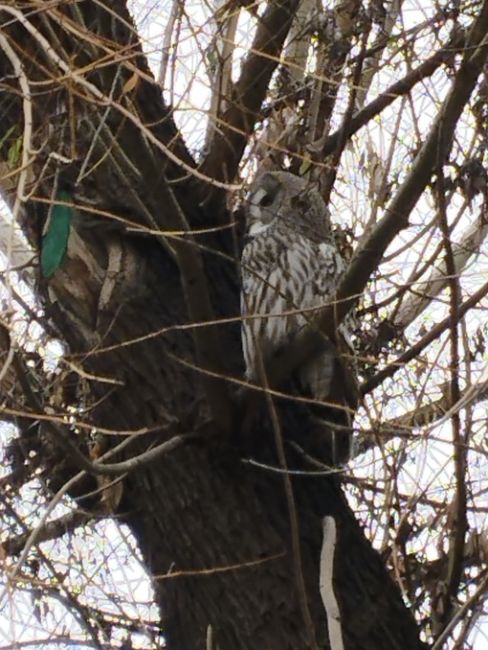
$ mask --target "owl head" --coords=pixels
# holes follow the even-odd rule
[[[305,234],[310,237],[322,239],[330,233],[330,215],[327,207],[315,186],[308,180],[288,172],[266,172],[257,177],[252,183],[246,203],[247,232],[252,237],[265,232],[272,225],[279,224]]]

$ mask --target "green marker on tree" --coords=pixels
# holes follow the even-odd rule
[[[47,228],[42,240],[41,253],[41,270],[43,277],[50,278],[63,263],[67,250],[71,224],[74,212],[73,208],[56,202],[53,206]],[[60,190],[56,196],[55,201],[60,201],[64,203],[71,203],[73,199],[72,195],[68,192],[64,190]]]

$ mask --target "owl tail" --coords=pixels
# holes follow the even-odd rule
[[[325,445],[328,460],[334,465],[340,465],[346,463],[351,455],[353,413],[357,406],[358,397],[356,380],[352,371],[348,366],[346,360],[341,357],[333,344],[328,342],[325,351],[311,360],[301,369],[299,378],[303,392],[308,394],[318,402],[311,405],[312,416],[317,425],[318,433]]]

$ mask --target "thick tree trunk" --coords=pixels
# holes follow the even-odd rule
[[[128,458],[163,440],[170,433],[196,433],[201,435],[155,463],[131,472],[123,478],[123,495],[115,514],[129,525],[138,542],[154,584],[168,646],[180,650],[204,649],[210,628],[220,650],[288,648],[298,650],[311,647],[310,633],[303,619],[294,575],[289,512],[282,475],[245,462],[250,456],[276,466],[272,431],[267,418],[259,418],[249,439],[241,435],[238,408],[231,405],[233,420],[229,430],[219,432],[206,403],[202,374],[190,367],[195,359],[190,331],[172,327],[189,323],[179,270],[171,250],[171,239],[109,228],[100,216],[94,228],[75,227],[66,262],[48,283],[42,279],[40,289],[50,318],[68,344],[72,360],[94,375],[116,379],[119,384],[91,381],[94,407],[88,419],[94,426],[115,431],[107,440],[109,446],[121,441],[116,432],[148,430],[135,438],[118,459]],[[72,186],[95,137],[92,171],[75,191],[95,198],[98,208],[148,228],[173,229],[178,217],[174,196],[191,227],[214,226],[217,212],[225,217],[224,204],[215,194],[210,201],[207,184],[190,176],[116,107],[108,108],[77,80],[60,85],[53,60],[15,19],[5,30],[31,81],[48,81],[49,95],[32,93],[34,113],[33,148],[46,144],[28,175],[35,194],[20,217],[32,244],[38,246],[54,176]],[[381,560],[363,534],[335,479],[323,476],[293,477],[294,496],[298,512],[302,562],[309,606],[319,647],[328,647],[325,613],[319,594],[319,563],[324,515],[333,515],[339,528],[334,585],[339,602],[347,650],[420,649],[417,628]],[[117,63],[89,72],[83,77],[107,95],[115,87],[115,100],[134,113],[147,130],[188,166],[193,165],[140,55],[131,59],[145,75],[130,93],[124,85],[134,71]],[[215,313],[218,317],[238,316],[238,271],[232,234],[202,235],[197,242],[205,247],[205,271]],[[81,14],[87,27],[121,46],[131,42],[134,54],[139,48],[127,26],[116,19],[117,13],[131,24],[123,2],[111,2],[112,15],[93,2],[63,9],[78,27]],[[61,30],[47,14],[28,18],[38,30],[74,58],[78,68],[104,55],[102,44],[82,42],[82,36]],[[4,119],[0,139],[12,124],[17,128],[3,143],[3,159],[23,128],[22,105],[10,61],[3,55],[0,70],[8,89],[0,99]],[[235,377],[243,376],[238,321],[216,328],[223,346],[219,367]],[[307,440],[307,419],[297,406],[289,405],[280,411],[284,435]],[[77,471],[77,465],[60,450],[48,463],[51,487],[57,488]],[[111,251],[122,250],[119,277],[107,304],[101,302]],[[91,478],[76,486],[72,495],[80,497],[96,485]],[[52,150],[74,159],[68,166],[46,156]],[[290,452],[289,466],[298,467],[302,461]],[[95,504],[92,497],[81,500],[87,508]],[[3,24],[13,15],[1,13]],[[169,187],[164,179],[179,180]],[[86,452],[86,440],[78,444]]]

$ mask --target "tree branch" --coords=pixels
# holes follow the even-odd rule
[[[73,532],[79,527],[84,525],[94,518],[93,513],[89,513],[82,510],[75,510],[54,520],[45,523],[37,532],[36,541],[37,544],[59,538],[66,533]],[[7,556],[14,556],[19,554],[23,549],[32,531],[29,531],[18,536],[7,539],[3,544],[3,548]]]
[[[458,622],[462,621],[466,613],[473,607],[475,603],[485,595],[488,589],[488,575],[485,575],[483,579],[477,588],[455,613],[451,620],[442,633],[436,640],[431,650],[441,650],[445,642],[454,629]]]
[[[422,290],[416,289],[415,294],[408,299],[397,312],[392,324],[395,331],[405,330],[428,306],[432,301],[444,288],[450,279],[444,261],[441,262],[422,283],[426,288]],[[454,266],[456,274],[460,274],[463,270],[472,256],[478,252],[488,233],[488,216],[486,202],[481,208],[477,219],[462,235],[460,241],[452,244]]]
[[[362,109],[374,76],[378,70],[382,54],[390,38],[403,4],[403,0],[392,0],[385,9],[385,13],[381,22],[381,28],[378,36],[375,41],[369,49],[375,51],[368,58],[364,65],[361,78],[357,92],[357,107]]]
[[[382,93],[354,115],[345,127],[345,131],[341,128],[326,138],[323,144],[315,143],[310,146],[315,149],[319,147],[322,155],[326,156],[334,152],[343,137],[348,139],[391,104],[399,97],[408,93],[417,83],[430,76],[443,64],[452,60],[456,52],[462,50],[465,39],[463,34],[457,31],[451,37],[447,44],[403,78],[390,86]]]
[[[210,151],[217,124],[226,108],[228,101],[231,96],[232,80],[233,54],[236,43],[235,38],[240,12],[240,8],[231,4],[230,9],[217,0],[214,4],[214,33],[210,50],[206,56],[213,62],[208,67],[211,90],[204,147],[204,151]]]
[[[362,439],[354,450],[354,457],[358,456],[377,446],[379,442],[384,443],[397,437],[412,437],[412,429],[430,425],[444,418],[448,412],[451,403],[449,391],[441,386],[443,394],[440,398],[417,407],[395,418],[379,423],[373,427],[371,431],[362,431]],[[482,378],[475,384],[466,389],[461,395],[460,400],[461,408],[468,404],[472,405],[481,401],[488,399],[488,381]]]
[[[438,163],[436,184],[439,222],[445,251],[445,262],[448,279],[450,304],[449,319],[451,357],[449,391],[451,414],[454,469],[456,484],[453,500],[453,514],[449,531],[448,565],[445,577],[446,585],[439,588],[440,599],[436,613],[442,628],[446,626],[452,615],[454,603],[460,584],[463,571],[463,561],[465,538],[468,525],[466,510],[466,485],[465,481],[466,463],[465,439],[462,434],[459,410],[452,409],[454,404],[459,403],[461,396],[459,381],[460,360],[459,355],[459,310],[460,288],[447,219],[443,165],[443,160],[439,158]]]
[[[259,116],[260,109],[268,88],[271,77],[279,62],[281,51],[292,22],[294,14],[299,4],[299,0],[280,0],[267,3],[267,8],[259,22],[253,43],[243,65],[239,80],[234,87],[233,97],[229,99],[230,106],[221,119],[216,131],[211,149],[202,167],[203,173],[220,181],[230,182],[234,177],[249,137]]]
[[[391,377],[408,362],[415,358],[431,343],[450,327],[450,316],[448,316],[436,325],[404,353],[399,356],[367,381],[362,384],[359,390],[361,395],[363,396],[369,393],[382,383],[385,379]],[[483,298],[488,294],[488,282],[483,285],[469,298],[460,305],[457,312],[460,319]]]
[[[306,328],[294,342],[276,355],[268,373],[271,385],[275,385],[317,352],[323,344],[323,333],[330,339],[334,339],[338,325],[358,300],[368,282],[371,275],[378,267],[384,252],[399,232],[408,226],[409,215],[429,182],[438,159],[445,160],[450,151],[456,124],[476,84],[488,55],[488,1],[485,0],[468,36],[464,57],[447,96],[429,134],[405,180],[391,201],[383,216],[371,233],[355,253],[337,291],[335,304],[322,310],[316,321],[315,328]]]

